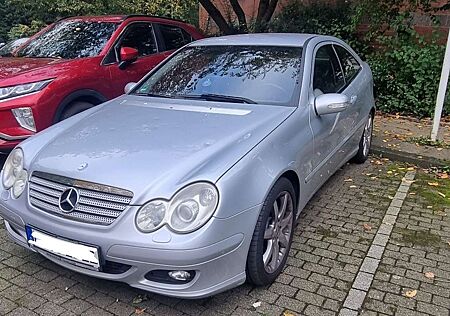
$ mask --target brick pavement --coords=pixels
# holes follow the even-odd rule
[[[275,315],[337,315],[341,309],[400,183],[404,173],[392,164],[376,161],[363,165],[347,165],[334,176],[316,195],[305,209],[298,224],[286,269],[272,286],[264,288],[253,288],[247,284],[210,298],[198,300],[183,300],[145,293],[122,284],[96,279],[75,273],[60,267],[38,255],[21,248],[8,240],[3,223],[0,226],[0,315],[130,315],[145,309],[141,315],[205,315],[222,314],[243,315],[252,314]],[[443,212],[439,215],[425,206],[418,196],[408,196],[402,208],[381,262],[360,312],[365,315],[404,313],[411,316],[414,310],[434,315],[449,313],[450,285],[450,254],[446,244],[430,247],[425,246],[417,247],[409,243],[418,230],[427,230],[432,242],[437,242],[435,236],[450,239],[450,222]],[[422,273],[431,267],[436,275],[435,281],[425,278]],[[418,295],[412,300],[403,296],[404,291],[418,289]],[[252,307],[257,302],[262,304],[258,307]],[[411,190],[416,190],[413,183]]]

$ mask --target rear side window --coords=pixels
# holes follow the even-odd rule
[[[337,93],[345,86],[345,82],[339,62],[335,53],[331,45],[326,45],[319,48],[316,54],[314,66],[313,88],[316,95],[327,93]]]
[[[163,40],[165,44],[166,50],[174,50],[180,48],[185,45],[192,41],[192,37],[187,32],[180,28],[175,26],[167,25],[160,24],[159,27]]]
[[[347,85],[348,84],[356,77],[356,76],[359,72],[361,68],[361,66],[354,56],[344,48],[336,45],[334,46],[340,60],[344,73]]]

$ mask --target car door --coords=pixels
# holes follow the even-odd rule
[[[345,86],[345,80],[341,66],[334,49],[331,43],[322,43],[315,47],[311,79],[311,84],[309,89],[310,101],[309,115],[310,125],[313,135],[313,148],[312,171],[306,178],[306,180],[314,191],[327,180],[329,176],[333,174],[340,164],[340,158],[343,154],[339,152],[339,147],[344,139],[345,131],[344,123],[347,115],[346,111],[338,113],[323,115],[320,116],[315,112],[314,101],[316,97],[322,94],[335,93],[340,93]]]
[[[346,83],[342,91],[345,94],[350,97],[351,101],[350,105],[346,111],[345,121],[342,124],[348,139],[355,133],[355,128],[356,130],[360,121],[366,121],[366,117],[363,117],[362,110],[364,107],[364,102],[368,102],[364,98],[365,94],[364,91],[367,87],[365,83],[360,79],[359,75],[362,69],[361,65],[351,52],[350,52],[344,47],[338,44],[334,44],[333,46],[341,63]],[[354,135],[356,136],[347,143],[344,149],[346,151],[350,151],[358,145],[361,135]]]
[[[110,79],[116,97],[123,94],[125,85],[130,82],[138,82],[145,75],[168,56],[158,48],[156,39],[153,24],[148,22],[133,22],[126,27],[119,39],[105,58],[104,63],[109,68],[110,74]],[[130,47],[137,50],[139,55],[137,60],[121,69],[119,68],[120,58],[120,51],[122,47]]]

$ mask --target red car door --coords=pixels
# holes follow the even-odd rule
[[[105,58],[104,63],[110,73],[111,85],[114,91],[114,98],[124,93],[124,88],[127,83],[132,82],[137,82],[145,75],[168,56],[167,52],[160,52],[157,43],[153,25],[149,22],[133,22],[128,25],[117,42]],[[139,55],[137,60],[123,67],[119,67],[120,61],[120,50],[124,47],[128,47],[136,49]]]

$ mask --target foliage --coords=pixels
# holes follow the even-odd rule
[[[150,1],[146,0],[32,0],[0,0],[0,35],[0,39],[6,40],[9,31],[13,26],[13,30],[8,35],[13,38],[38,30],[38,26],[51,23],[60,18],[68,16],[89,15],[116,14],[147,14],[165,16],[182,19],[194,24],[198,24],[198,1],[194,0],[154,0]]]
[[[16,39],[24,37],[29,37],[33,35],[39,31],[44,27],[47,25],[44,22],[40,21],[33,20],[29,25],[22,24],[18,24],[11,28],[8,33],[8,38],[12,40],[12,39]]]
[[[378,108],[384,112],[393,113],[413,114],[420,117],[429,116],[433,114],[445,48],[434,40],[427,41],[421,36],[411,30],[408,37],[402,36],[385,37],[382,42],[384,46],[384,50],[373,53],[369,56],[368,60],[374,75],[375,86]],[[450,113],[449,102],[447,103],[443,113]]]
[[[327,4],[302,5],[295,1],[287,5],[283,10],[271,23],[271,30],[277,32],[288,32],[315,33],[335,36],[344,40],[364,58],[368,61],[373,72],[377,102],[378,108],[384,112],[410,114],[418,116],[430,116],[434,110],[444,51],[444,47],[438,44],[436,37],[427,40],[415,32],[410,24],[411,18],[411,11],[402,11],[400,2],[407,5],[405,1],[393,0],[370,1],[362,0],[355,5],[345,1],[338,1],[334,7]],[[417,0],[410,3],[405,9],[414,10],[419,8],[425,11],[430,11],[432,0]],[[357,27],[363,19],[370,21],[372,28],[365,34],[358,33]],[[389,36],[383,35],[387,29],[380,26],[385,24],[394,34]],[[446,103],[444,113],[450,114],[450,98]],[[377,44],[375,49],[373,43]]]
[[[291,32],[319,34],[335,36],[344,40],[361,54],[365,53],[367,49],[363,42],[357,36],[356,30],[360,19],[360,14],[356,7],[351,5],[348,1],[337,1],[335,6],[325,3],[318,3],[311,5],[300,4],[294,0],[287,5],[279,15],[275,17],[270,26],[270,30],[274,32]]]

